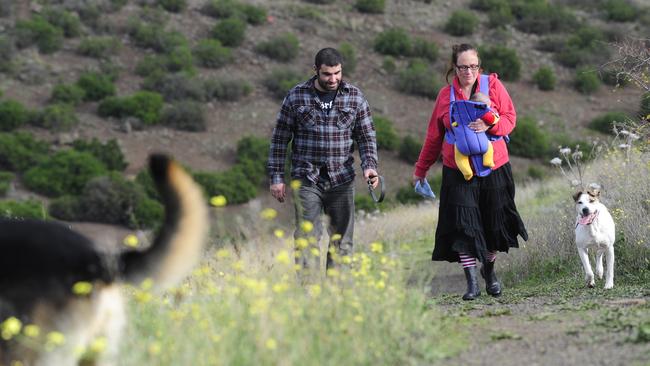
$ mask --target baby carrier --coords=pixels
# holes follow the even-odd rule
[[[481,118],[490,110],[485,103],[470,101],[456,101],[454,87],[452,83],[450,93],[450,113],[449,111],[451,129],[447,129],[445,136],[446,141],[451,144],[455,144],[458,150],[463,154],[469,156],[475,175],[481,177],[485,177],[491,173],[491,168],[483,165],[483,160],[482,155],[487,152],[488,148],[489,142],[498,140],[504,137],[489,134],[482,132],[475,132],[468,127],[469,123]],[[480,92],[489,96],[489,84],[488,75],[481,74],[480,77]]]

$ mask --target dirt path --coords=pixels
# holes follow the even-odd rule
[[[615,365],[650,366],[650,287],[618,285],[611,291],[582,288],[579,280],[573,279],[558,282],[547,286],[506,288],[503,295],[497,299],[486,296],[483,290],[479,301],[465,302],[459,299],[465,289],[465,278],[457,265],[443,263],[432,283],[433,300],[449,316],[469,326],[469,349],[444,364],[455,365]]]

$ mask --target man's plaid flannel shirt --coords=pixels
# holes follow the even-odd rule
[[[356,87],[342,80],[332,109],[327,113],[321,110],[318,97],[314,86],[315,77],[294,87],[284,99],[272,136],[268,165],[270,184],[284,183],[285,162],[287,154],[288,143],[292,141],[291,176],[295,179],[305,178],[317,184],[321,166],[326,166],[332,187],[350,182],[354,179],[353,154],[354,148],[353,141],[358,145],[362,169],[377,169],[378,158],[376,144],[376,135],[368,103],[361,91]]]

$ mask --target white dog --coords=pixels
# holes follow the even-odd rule
[[[576,193],[573,197],[575,201],[577,214],[575,229],[575,240],[578,252],[584,269],[587,286],[591,288],[595,287],[594,276],[589,260],[588,249],[593,248],[596,252],[596,274],[600,280],[603,278],[603,255],[606,255],[605,289],[613,288],[614,266],[615,223],[607,208],[599,201],[600,191],[596,188],[590,188],[585,192],[581,191]]]

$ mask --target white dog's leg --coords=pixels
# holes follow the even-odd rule
[[[585,280],[587,284],[588,287],[593,288],[595,285],[594,276],[589,260],[587,252],[587,250],[583,248],[578,248],[579,257],[580,257],[583,267],[585,274]]]
[[[606,277],[604,289],[609,289],[613,288],[614,282],[613,284],[614,270],[614,249],[613,245],[609,245],[607,249],[606,256],[606,264],[607,268],[605,277]]]
[[[598,251],[597,249],[596,260],[596,274],[598,278],[602,280],[603,278],[603,271],[604,273],[603,265],[603,261],[604,251],[599,249]]]

